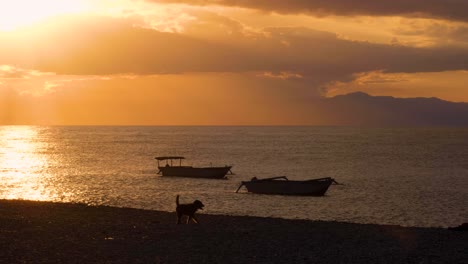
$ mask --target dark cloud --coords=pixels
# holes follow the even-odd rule
[[[358,15],[381,16],[398,16],[421,17],[440,18],[449,20],[468,21],[468,1],[464,0],[361,0],[357,1],[343,0],[291,0],[287,1],[281,0],[181,0],[147,0],[154,2],[177,3],[184,3],[192,5],[219,5],[243,7],[275,12],[282,13],[306,13],[320,16],[331,15],[336,15],[351,16]]]
[[[235,34],[230,41],[211,41],[177,33],[169,33],[148,29],[132,27],[132,21],[105,18],[87,17],[51,23],[48,30],[36,30],[31,32],[48,32],[32,36],[26,32],[12,36],[6,36],[0,39],[0,58],[3,64],[17,65],[19,67],[61,74],[79,74],[88,75],[111,74],[154,74],[196,72],[268,72],[276,75],[283,73],[302,75],[303,80],[318,84],[339,80],[346,80],[356,73],[373,71],[413,73],[418,72],[431,72],[468,69],[468,49],[450,47],[422,48],[377,44],[340,39],[335,34],[302,28],[266,28],[263,33],[252,37]]]

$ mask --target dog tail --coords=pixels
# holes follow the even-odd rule
[[[177,195],[176,198],[176,204],[178,207],[179,203],[179,195]]]

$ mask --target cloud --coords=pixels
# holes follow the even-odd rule
[[[201,16],[208,28],[225,20],[224,29],[232,28],[233,35],[226,34],[223,41],[197,37],[190,34],[162,32],[151,29],[135,27],[131,20],[87,16],[70,18],[41,26],[49,30],[36,30],[32,32],[47,32],[39,35],[20,34],[21,37],[5,36],[0,43],[0,59],[5,63],[46,72],[52,72],[62,75],[98,75],[131,74],[142,75],[199,72],[225,72],[244,73],[249,72],[266,73],[293,73],[303,81],[315,86],[333,81],[346,81],[354,78],[356,73],[379,71],[386,73],[406,73],[447,71],[468,69],[468,49],[447,46],[443,47],[421,48],[379,44],[341,39],[333,33],[295,27],[278,27],[266,28],[259,32],[244,32],[240,24],[217,17]],[[203,27],[197,27],[196,33]],[[28,43],[36,43],[33,47]]]
[[[427,44],[436,46],[449,45],[463,46],[468,47],[468,23],[449,22],[427,19],[401,19],[392,30],[392,33],[400,37],[419,40],[423,39],[423,44]]]
[[[0,65],[0,79],[28,79],[36,77],[53,75],[53,73],[45,72],[40,72],[36,70],[26,69],[21,68],[10,65]]]
[[[249,0],[148,0],[148,1],[160,3],[182,3],[192,5],[219,5],[233,7],[241,7],[250,8],[281,13],[304,13],[319,16],[333,15],[350,16],[364,15],[369,16],[400,16],[417,17],[440,18],[448,20],[468,21],[468,2],[463,0],[362,0],[358,1],[340,0],[292,0],[288,1],[280,0],[257,0],[253,1]]]
[[[285,80],[292,79],[299,79],[303,78],[303,76],[299,74],[296,73],[286,72],[272,73],[274,72],[265,72],[263,73],[258,75],[258,76],[263,77],[277,79]]]
[[[450,71],[446,72],[437,72],[415,73],[408,74],[406,73],[389,73],[377,72],[359,73],[354,76],[354,80],[347,82],[332,82],[326,85],[327,96],[332,96],[340,94],[346,94],[352,92],[362,91],[374,95],[387,95],[391,94],[406,98],[417,97],[423,95],[427,97],[435,97],[450,101],[460,102],[461,101],[468,102],[468,95],[466,92],[466,83],[468,83],[468,71]]]
[[[55,93],[59,88],[78,87],[83,83],[89,83],[90,81],[101,80],[105,81],[114,78],[132,78],[132,76],[119,75],[111,76],[91,76],[87,75],[83,76],[58,75],[52,72],[43,72],[35,70],[22,68],[10,65],[0,65],[0,88],[6,89],[11,89],[21,95],[42,96],[48,94]]]

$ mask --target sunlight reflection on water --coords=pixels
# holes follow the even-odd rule
[[[49,176],[43,173],[43,169],[48,167],[48,159],[47,155],[41,155],[40,150],[44,148],[44,142],[38,141],[36,139],[38,135],[38,129],[26,126],[5,126],[0,128],[0,167],[3,185],[1,192],[3,197],[9,199],[54,200],[56,195],[56,187],[48,185],[48,180]]]

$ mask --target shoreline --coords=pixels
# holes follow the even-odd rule
[[[103,206],[88,206],[83,204],[43,202],[20,200],[0,200],[0,261],[11,263],[101,263],[105,262],[110,263],[468,263],[468,254],[465,243],[468,239],[468,233],[449,230],[444,228],[404,227],[400,226],[335,222],[242,216],[210,215],[197,212],[201,224],[176,225],[176,213],[149,210]]]

